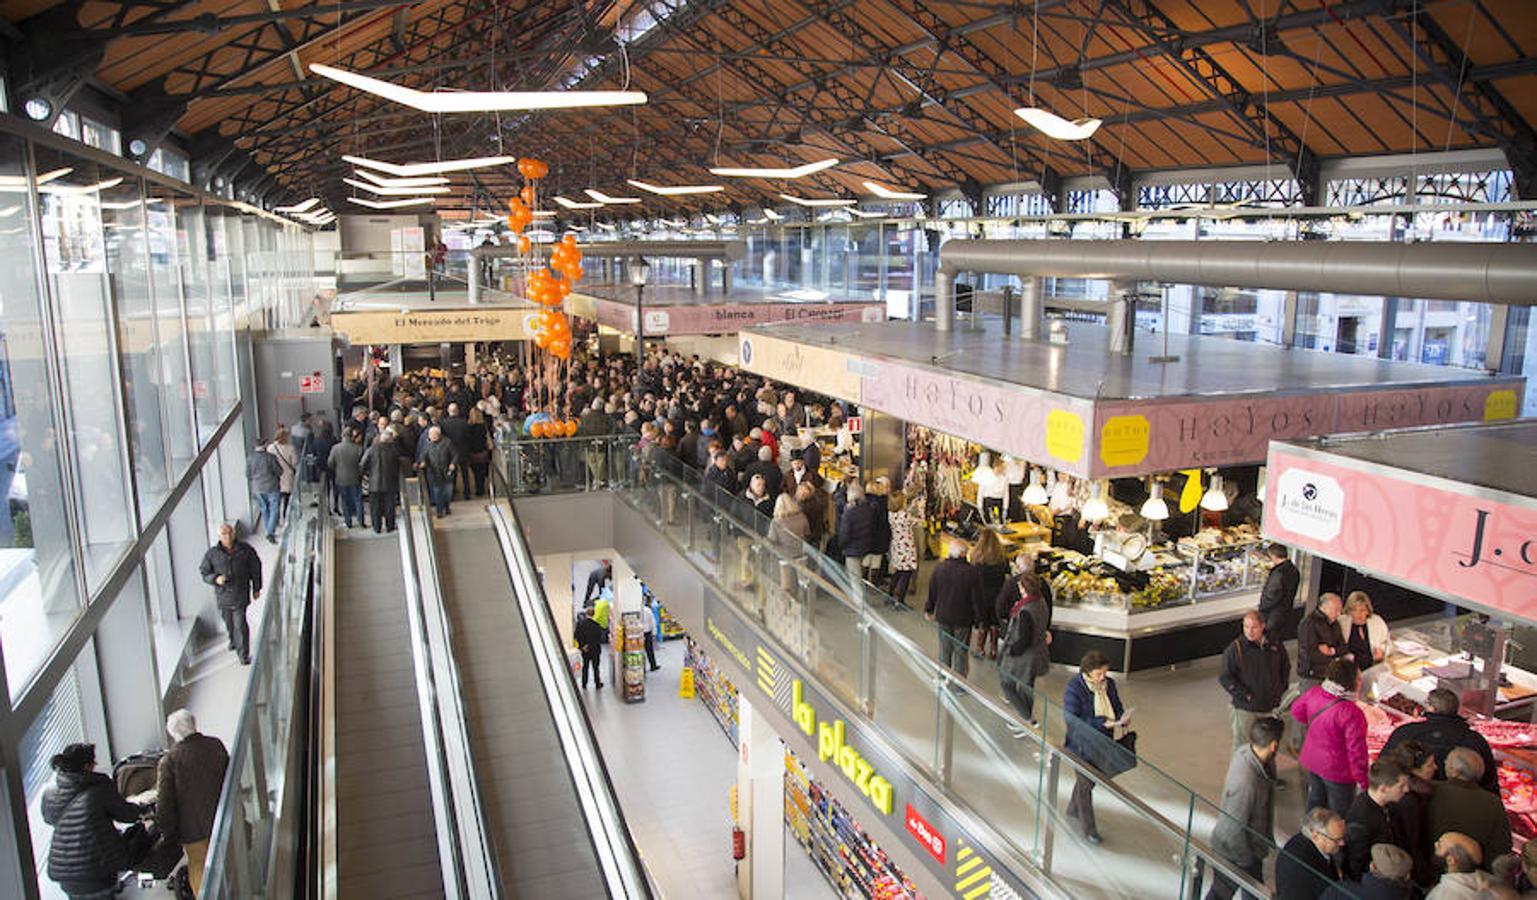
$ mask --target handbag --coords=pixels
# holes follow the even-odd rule
[[[1136,753],[1137,732],[1129,731],[1116,740],[1104,738],[1096,755],[1100,758],[1093,761],[1096,768],[1108,778],[1113,778],[1136,767],[1138,760]]]

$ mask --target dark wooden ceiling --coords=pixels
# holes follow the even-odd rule
[[[2,0],[0,13],[14,25],[10,74],[16,90],[62,90],[84,76],[124,96],[125,131],[156,137],[173,126],[209,164],[265,173],[280,197],[346,195],[344,153],[397,161],[504,153],[548,159],[553,189],[573,195],[588,187],[634,196],[624,178],[670,183],[715,182],[708,165],[789,166],[834,155],[844,164],[790,189],[813,196],[865,194],[863,179],[927,191],[1033,181],[1055,193],[1065,177],[1096,175],[1123,191],[1136,171],[1255,164],[1300,177],[1308,200],[1316,200],[1318,161],[1332,157],[1499,146],[1511,160],[1522,196],[1536,192],[1537,10],[1532,0],[1043,0],[1017,3],[921,0],[433,0],[385,5],[379,0],[308,4],[285,0],[132,0],[126,2]],[[429,116],[311,75],[306,66],[318,61],[421,88],[530,89],[550,87],[591,60],[582,88],[636,87],[651,95],[646,106],[512,115]],[[1105,121],[1092,140],[1077,143],[1049,140],[1011,114],[1032,101],[1070,119],[1089,114]],[[728,194],[678,200],[648,198],[647,212],[757,203],[787,189],[781,182],[731,180]],[[501,200],[521,183],[512,168],[456,177],[453,207]],[[637,22],[661,20],[637,37]]]

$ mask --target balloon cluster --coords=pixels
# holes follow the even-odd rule
[[[578,421],[573,418],[562,421],[555,420],[535,422],[529,426],[530,435],[535,438],[553,438],[574,436],[578,427]]]

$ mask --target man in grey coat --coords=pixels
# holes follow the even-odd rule
[[[249,488],[257,501],[260,521],[270,544],[278,542],[275,535],[281,508],[281,489],[282,465],[276,457],[267,451],[265,443],[258,443],[252,452],[247,456],[246,467]]]
[[[363,449],[358,442],[358,433],[349,427],[344,433],[342,441],[333,446],[328,455],[327,466],[338,495],[339,505],[347,527],[352,528],[356,519],[358,525],[365,525],[362,506],[361,477],[361,461]]]
[[[1221,801],[1221,814],[1212,834],[1211,845],[1221,857],[1263,884],[1263,862],[1274,848],[1272,837],[1273,829],[1274,760],[1284,731],[1283,723],[1272,715],[1255,719],[1249,728],[1249,742],[1234,753],[1225,780]],[[1206,896],[1208,900],[1230,900],[1240,888],[1220,871],[1214,871],[1212,886]]]

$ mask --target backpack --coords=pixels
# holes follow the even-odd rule
[[[1027,653],[1037,640],[1034,619],[1024,610],[1029,598],[1022,598],[1011,610],[1010,619],[1003,643],[1006,655],[1019,656]]]

